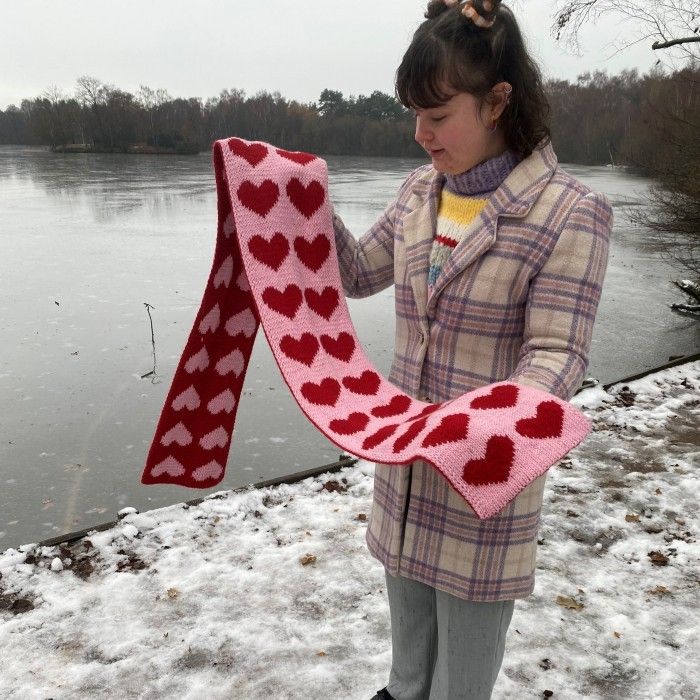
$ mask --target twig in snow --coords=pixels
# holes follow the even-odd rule
[[[148,303],[144,302],[149,317],[151,329],[151,333],[153,354],[153,369],[147,373],[140,376],[142,379],[151,376],[155,379],[156,375],[156,357],[155,344],[153,323],[150,311],[151,308],[155,308]]]

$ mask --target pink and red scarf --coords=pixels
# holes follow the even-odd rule
[[[506,381],[490,384],[441,404],[427,404],[405,394],[375,371],[361,347],[349,315],[340,281],[328,194],[326,162],[310,154],[284,151],[269,144],[232,139],[216,141],[213,154],[218,200],[218,233],[213,265],[201,305],[168,394],[142,476],[143,484],[167,483],[210,489],[223,479],[246,369],[260,322],[288,387],[310,421],[334,443],[349,453],[381,464],[404,465],[421,458],[434,466],[482,518],[491,517],[582,440],[590,430],[589,420],[571,404],[541,390]]]

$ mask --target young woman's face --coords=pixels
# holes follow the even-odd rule
[[[439,171],[450,174],[458,174],[504,151],[501,134],[489,131],[489,108],[485,103],[480,110],[480,101],[470,93],[461,92],[456,94],[447,102],[441,105],[425,109],[415,108],[416,122],[415,139],[431,157],[434,168]]]

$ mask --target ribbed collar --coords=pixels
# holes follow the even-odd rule
[[[451,191],[457,194],[467,196],[475,196],[489,194],[496,190],[520,161],[519,157],[512,150],[506,150],[504,153],[477,165],[468,170],[456,175],[445,174],[445,186]]]

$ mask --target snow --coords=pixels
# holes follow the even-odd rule
[[[391,657],[389,621],[382,566],[367,553],[364,538],[371,501],[373,465],[361,461],[349,469],[280,487],[213,494],[197,506],[177,505],[143,513],[123,508],[117,525],[67,546],[45,547],[29,544],[0,553],[0,697],[9,699],[82,698],[194,698],[369,699],[387,680]],[[698,611],[700,584],[697,520],[700,491],[697,476],[700,452],[700,362],[691,362],[606,391],[600,385],[579,393],[573,401],[593,420],[593,432],[549,473],[541,529],[535,594],[517,602],[494,699],[524,700],[528,698],[694,700],[700,698]]]

